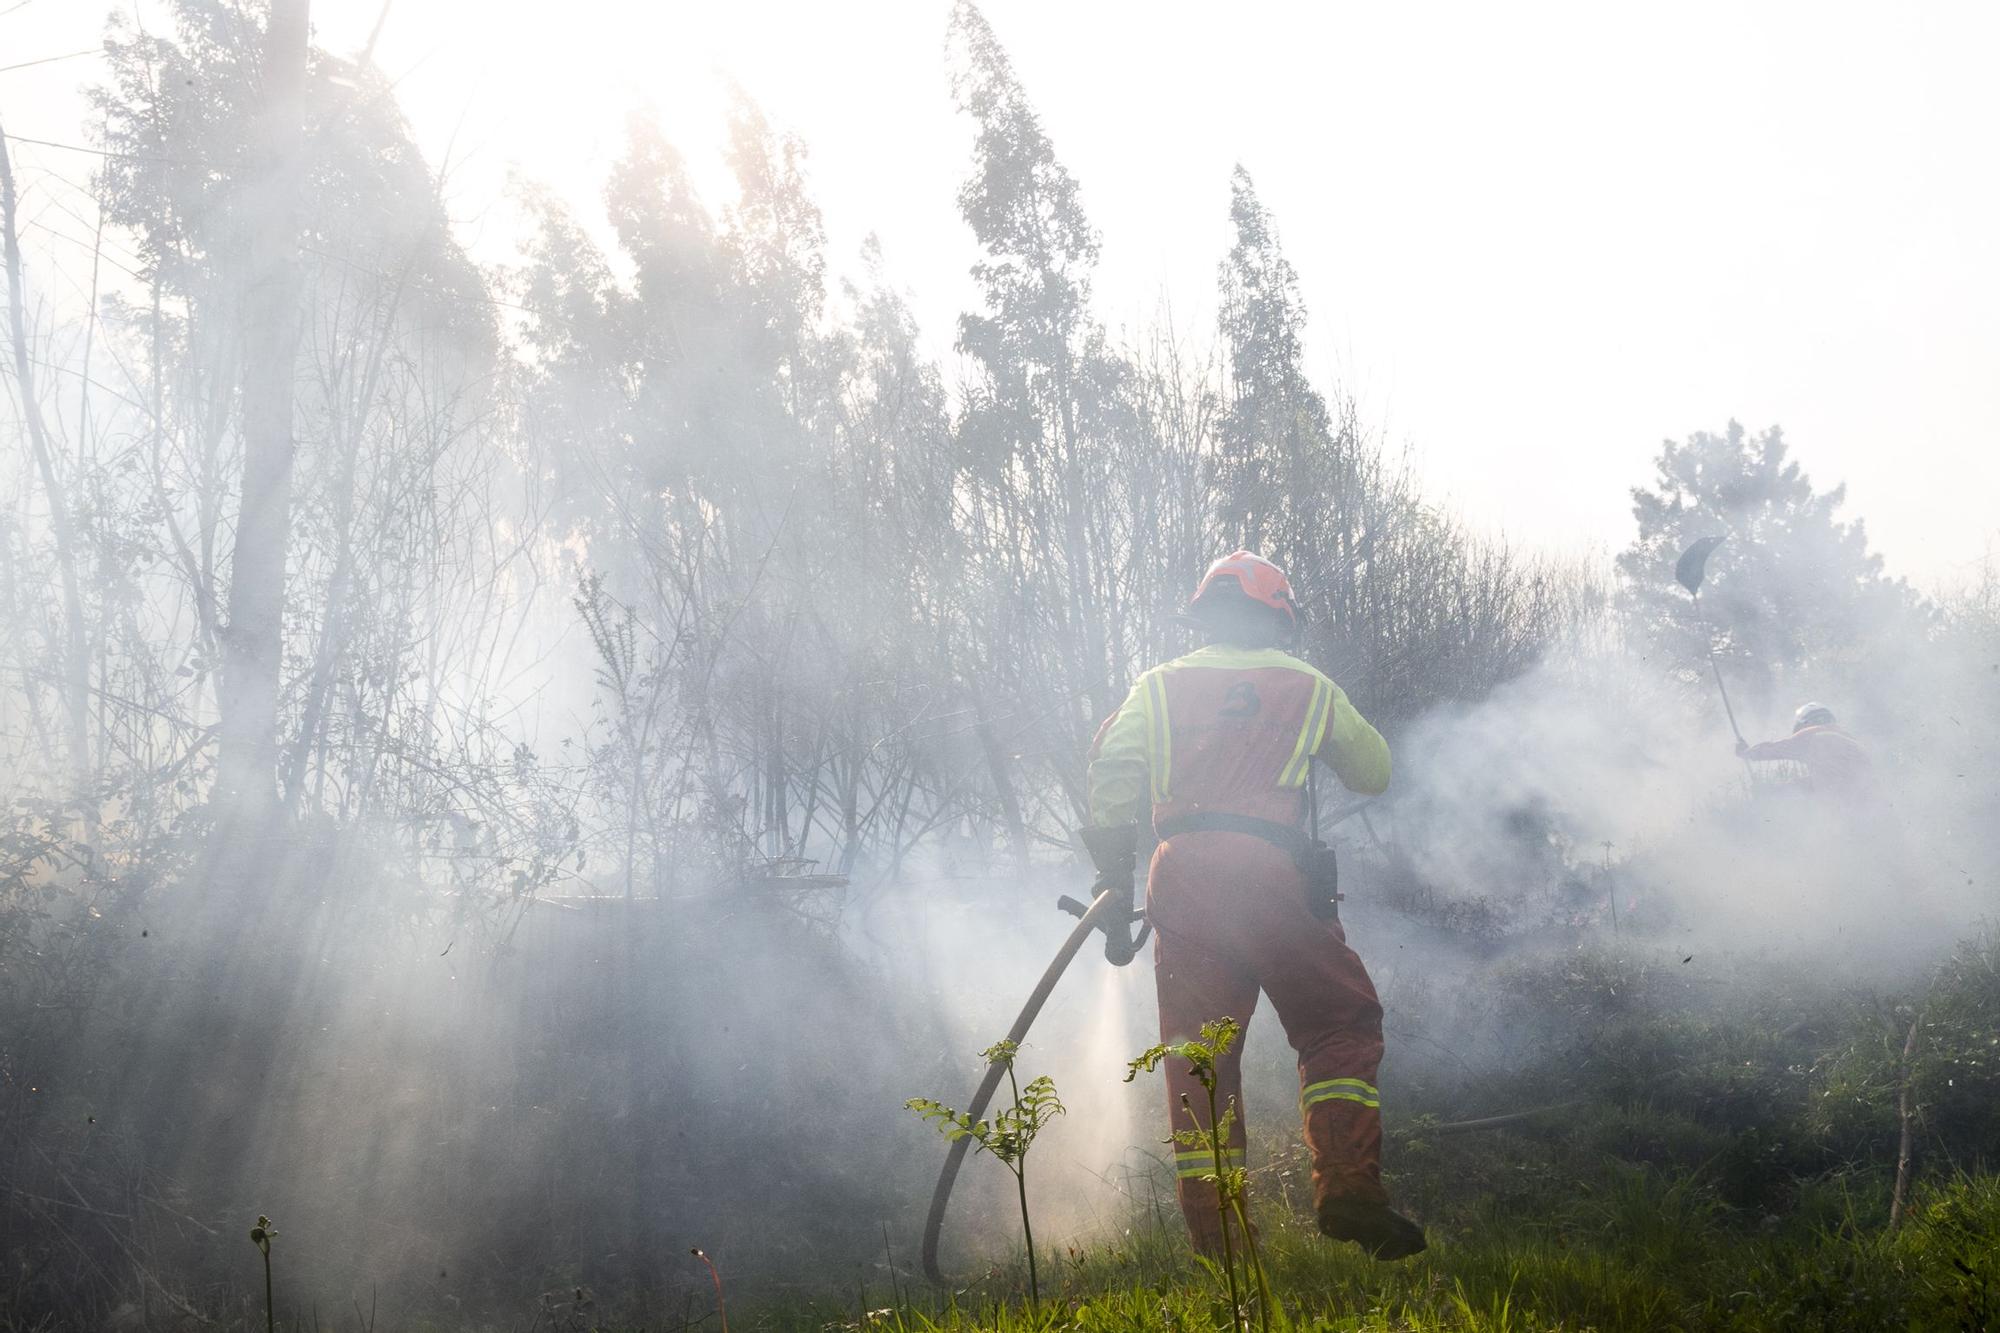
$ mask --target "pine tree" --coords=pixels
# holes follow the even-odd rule
[[[1819,679],[1846,672],[1884,640],[1920,637],[1926,611],[1905,583],[1885,576],[1881,557],[1870,551],[1862,521],[1840,519],[1846,487],[1816,491],[1775,425],[1754,437],[1733,420],[1722,435],[1699,432],[1661,447],[1654,484],[1631,492],[1639,534],[1617,561],[1624,582],[1619,605],[1638,637],[1659,646],[1691,678],[1704,671],[1710,634],[1724,670],[1757,704],[1772,705],[1777,688],[1811,666]],[[1709,561],[1697,620],[1685,591],[1674,580],[1677,556],[1698,538],[1710,534],[1729,538]]]

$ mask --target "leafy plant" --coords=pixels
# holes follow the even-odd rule
[[[268,1217],[260,1214],[250,1232],[250,1237],[262,1255],[264,1268],[267,1322],[267,1333],[275,1333],[275,1322],[271,1266],[271,1241],[277,1234]]]
[[[1015,1177],[1028,1260],[1031,1301],[1039,1304],[1037,1263],[1025,1186],[1025,1163],[1037,1135],[1056,1116],[1066,1113],[1052,1080],[1046,1075],[1036,1077],[1023,1090],[1017,1082],[1014,1065],[1019,1043],[1004,1039],[981,1052],[982,1059],[1005,1068],[1012,1103],[989,1120],[975,1120],[970,1116],[929,1098],[911,1098],[904,1104],[937,1129],[950,1143],[966,1138],[1001,1162]]]
[[[1199,1178],[1215,1187],[1223,1250],[1223,1266],[1230,1296],[1232,1316],[1239,1330],[1243,1327],[1231,1229],[1232,1218],[1244,1236],[1245,1264],[1258,1289],[1260,1325],[1268,1333],[1272,1303],[1267,1278],[1247,1216],[1247,1173],[1240,1156],[1232,1162],[1227,1148],[1237,1113],[1234,1097],[1218,1106],[1217,1062],[1232,1048],[1242,1029],[1234,1018],[1225,1017],[1204,1023],[1196,1040],[1155,1045],[1129,1061],[1125,1081],[1130,1082],[1141,1072],[1153,1072],[1167,1058],[1185,1059],[1207,1095],[1207,1121],[1203,1122],[1184,1093],[1179,1102],[1191,1126],[1172,1130],[1173,1141],[1182,1148],[1207,1150],[1211,1170]]]

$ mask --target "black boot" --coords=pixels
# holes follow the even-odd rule
[[[1336,1240],[1356,1242],[1366,1252],[1378,1260],[1401,1260],[1425,1250],[1428,1244],[1420,1226],[1390,1209],[1387,1205],[1342,1198],[1329,1198],[1317,1210],[1318,1226],[1322,1233]]]

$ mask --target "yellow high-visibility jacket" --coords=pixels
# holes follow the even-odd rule
[[[1100,729],[1088,768],[1092,824],[1109,827],[1140,821],[1150,803],[1154,821],[1207,812],[1239,815],[1297,825],[1304,808],[1304,788],[1312,758],[1326,759],[1346,788],[1372,795],[1386,790],[1391,774],[1389,747],[1332,680],[1303,660],[1276,648],[1246,649],[1212,644],[1143,673],[1118,711]]]

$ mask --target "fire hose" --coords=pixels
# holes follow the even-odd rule
[[[1104,888],[1088,907],[1066,895],[1058,900],[1058,907],[1079,919],[1032,991],[1007,1034],[1008,1042],[1021,1043],[1066,969],[1093,932],[1104,932],[1107,959],[1120,967],[1131,961],[1150,932],[1150,924],[1132,909],[1129,885]],[[951,1143],[937,1182],[925,1224],[921,1254],[923,1271],[930,1281],[942,1284],[945,1280],[938,1262],[938,1247],[944,1217],[959,1170],[973,1142],[967,1136]],[[973,1120],[983,1115],[1005,1073],[1004,1064],[990,1064],[965,1112]],[[1142,923],[1136,936],[1130,932],[1134,922]]]
[[[1093,932],[1104,933],[1106,959],[1117,967],[1131,963],[1150,934],[1152,924],[1132,908],[1132,887],[1129,879],[1102,889],[1088,906],[1066,895],[1058,899],[1057,907],[1078,919],[1039,980],[1007,1033],[1006,1041],[1017,1044],[1023,1040],[1062,976]],[[932,1283],[946,1283],[937,1257],[943,1221],[959,1171],[974,1141],[969,1135],[952,1141],[934,1190],[922,1237],[921,1260],[924,1274]],[[1579,1104],[1574,1100],[1507,1114],[1429,1125],[1429,1133],[1448,1134],[1501,1129]],[[985,1112],[1007,1070],[1003,1063],[991,1063],[964,1113],[977,1120]],[[1107,862],[1096,846],[1089,847],[1102,870]],[[1086,845],[1095,841],[1085,833]]]

